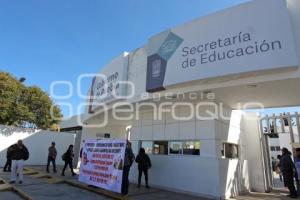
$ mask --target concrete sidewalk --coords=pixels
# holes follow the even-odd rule
[[[176,200],[209,200],[207,199],[193,196],[182,194],[167,191],[155,188],[148,189],[144,187],[139,188],[134,184],[130,184],[129,193],[129,199],[132,200],[157,200],[161,199]],[[67,170],[65,174],[66,174],[66,176],[62,178],[69,180],[78,181],[78,176],[73,177],[71,176],[71,172]],[[60,174],[61,170],[60,171],[61,167],[62,166],[58,167],[58,173],[54,173],[50,172],[50,174],[56,177],[61,178]],[[39,171],[45,171],[45,167],[41,166],[34,166],[30,168],[33,168]]]
[[[290,200],[293,198],[286,197],[287,193],[280,193],[277,192],[273,193],[252,193],[247,195],[234,198],[233,200]]]
[[[93,200],[98,199],[100,200],[113,199],[106,196],[97,194],[98,193],[93,192],[64,183],[59,183],[53,184],[49,183],[50,179],[46,178],[37,178],[32,175],[24,175],[24,182],[22,185],[18,184],[14,184],[14,186],[20,189],[34,200],[82,200],[80,199],[89,200]],[[164,199],[172,200],[206,200],[208,199],[188,195],[171,192],[155,188],[147,189],[143,187],[139,189],[133,183],[130,186],[129,200],[166,200]],[[233,199],[242,200],[285,200],[290,198],[285,197],[285,194],[279,193],[263,194],[254,193],[247,195],[238,197]],[[77,182],[78,176],[72,177],[70,172],[66,170],[66,176],[60,176],[61,165],[58,169],[58,174],[50,173],[51,176],[61,179],[73,181]],[[8,191],[0,192],[0,199],[7,200],[15,200],[22,199],[12,192]],[[33,169],[40,172],[45,173],[45,166],[29,166],[29,168]],[[10,173],[0,171],[0,177],[9,182]]]
[[[80,199],[89,200],[93,200],[98,199],[100,200],[113,199],[106,196],[97,194],[93,192],[78,188],[64,183],[50,184],[46,178],[35,178],[34,175],[25,175],[23,184],[21,185],[17,183],[13,185],[19,188],[27,194],[32,197],[33,200],[82,200]],[[131,184],[130,187],[129,199],[134,200],[155,200],[162,199],[179,200],[183,199],[190,200],[207,200],[203,198],[170,192],[154,188],[148,189],[142,186],[139,190],[134,184]],[[64,177],[60,176],[61,166],[58,166],[58,173],[54,173],[50,172],[49,175],[61,179],[73,181],[77,181],[78,176],[72,177],[70,171],[67,170]],[[0,199],[10,200],[18,199],[18,197],[13,198],[10,196],[17,196],[11,192],[0,192]],[[9,182],[10,177],[10,173],[1,171],[0,173],[0,177]],[[36,170],[40,172],[45,173],[45,166],[29,166],[29,168]]]

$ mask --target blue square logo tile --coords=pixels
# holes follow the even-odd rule
[[[171,32],[169,34],[161,46],[158,51],[158,53],[164,60],[168,61],[170,58],[174,53],[180,45],[182,42],[184,40],[175,34]]]

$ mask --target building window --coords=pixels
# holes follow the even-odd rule
[[[169,142],[169,154],[182,154],[182,142],[175,141],[173,142]]]
[[[281,151],[281,150],[280,146],[276,146],[276,151]]]
[[[167,155],[200,155],[200,141],[141,141],[141,147],[144,148],[147,154]]]
[[[185,141],[187,142],[183,142],[183,154],[186,155],[200,155],[200,141]]]
[[[281,150],[280,146],[270,146],[270,150],[273,151],[281,151]]]
[[[153,142],[151,141],[142,141],[141,146],[143,148],[144,148],[146,153],[148,154],[152,154],[153,150]]]
[[[275,151],[275,146],[270,146],[270,150],[273,151]]]
[[[223,152],[222,152],[224,157],[226,158],[233,159],[238,158],[239,154],[238,146],[237,144],[227,143],[223,143]]]
[[[157,154],[168,155],[168,141],[154,141],[153,148],[153,154]]]

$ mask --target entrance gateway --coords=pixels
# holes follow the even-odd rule
[[[150,171],[149,182],[152,186],[174,191],[218,199],[227,198],[251,191],[264,192],[271,188],[272,182],[269,167],[270,163],[266,148],[261,142],[261,131],[260,118],[254,113],[242,112],[250,108],[265,108],[295,106],[300,106],[300,71],[299,67],[300,51],[300,0],[254,0],[175,27],[151,37],[145,45],[131,52],[121,54],[106,65],[99,74],[94,75],[90,90],[91,98],[87,98],[87,108],[85,113],[74,119],[74,126],[82,126],[82,140],[93,139],[108,132],[111,138],[126,139],[128,136],[133,145],[135,155],[140,145],[145,147],[151,158],[153,165]],[[132,183],[137,181],[136,164],[132,166],[130,176]],[[69,122],[62,122],[61,128],[71,127]],[[241,33],[241,41],[237,36]]]
[[[266,191],[270,191],[274,188],[276,189],[284,187],[282,180],[280,180],[279,174],[274,173],[276,170],[274,164],[276,159],[278,162],[277,156],[281,154],[281,149],[285,147],[289,150],[294,158],[296,157],[296,149],[300,147],[300,117],[297,111],[295,114],[285,113],[279,115],[267,116],[260,118],[261,135],[262,134],[261,140],[263,151],[264,158],[265,158],[263,163],[265,167]]]

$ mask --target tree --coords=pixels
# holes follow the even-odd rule
[[[53,103],[48,94],[36,86],[27,87],[22,83],[14,77],[8,73],[4,72],[0,72],[0,124],[20,126],[24,126],[45,129],[49,128],[53,125],[58,123],[58,119],[62,117],[61,113],[60,108]]]

